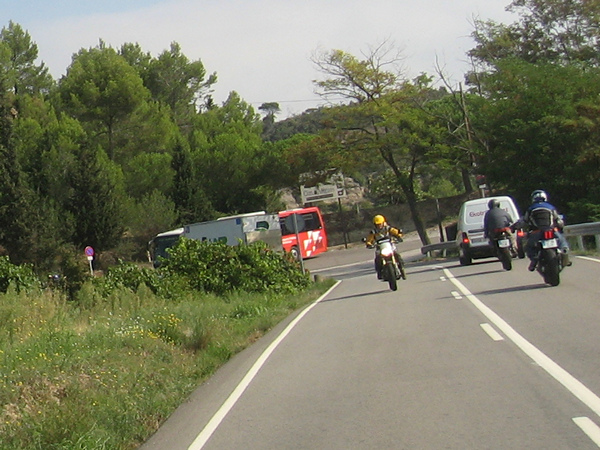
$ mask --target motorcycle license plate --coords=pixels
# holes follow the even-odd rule
[[[509,239],[501,239],[497,241],[500,248],[505,248],[510,247],[510,243]]]
[[[557,248],[558,246],[557,239],[555,238],[553,239],[545,240],[541,240],[542,248],[546,249]]]

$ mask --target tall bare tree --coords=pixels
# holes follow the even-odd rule
[[[444,131],[426,110],[426,104],[431,98],[432,91],[428,86],[430,79],[423,75],[410,82],[403,76],[401,52],[387,41],[380,45],[369,49],[362,60],[341,50],[334,50],[313,57],[313,62],[327,78],[323,80],[316,80],[315,84],[321,95],[345,99],[350,104],[332,110],[337,113],[333,122],[351,158],[358,156],[366,160],[378,158],[387,164],[393,172],[409,206],[413,222],[423,244],[430,244],[425,225],[417,206],[420,173],[431,162],[429,156],[441,142],[440,137]]]

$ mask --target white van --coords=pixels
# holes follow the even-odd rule
[[[467,265],[471,264],[473,259],[485,258],[495,256],[493,248],[490,244],[488,239],[484,237],[484,230],[483,225],[484,217],[488,209],[488,202],[493,199],[500,201],[500,207],[509,213],[515,223],[521,217],[513,199],[508,196],[494,196],[492,197],[475,199],[464,202],[461,207],[459,214],[457,225],[456,243],[459,249],[459,260],[461,265]],[[519,257],[522,257],[522,246],[517,242]]]

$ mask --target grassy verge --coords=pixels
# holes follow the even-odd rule
[[[327,280],[313,285],[299,294],[229,294],[225,296],[191,293],[174,300],[157,297],[143,285],[135,292],[125,289],[118,290],[107,299],[100,299],[91,284],[84,286],[77,302],[68,301],[63,295],[51,290],[32,293],[10,289],[0,297],[0,449],[132,449],[144,442],[160,424],[195,388],[233,355],[249,345],[292,312],[313,301],[333,283]]]

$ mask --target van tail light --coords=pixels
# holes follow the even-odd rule
[[[552,230],[545,230],[543,233],[543,239],[546,240],[552,239],[556,236],[554,234],[554,230],[550,229]]]
[[[469,239],[467,234],[465,233],[463,233],[462,236],[462,243],[464,244],[468,244],[470,243],[470,239]]]

